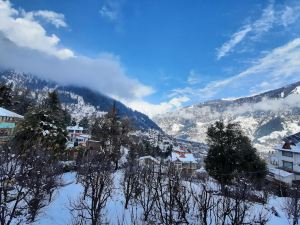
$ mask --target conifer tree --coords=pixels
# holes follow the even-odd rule
[[[48,98],[44,101],[42,105],[32,108],[29,112],[25,114],[24,120],[18,125],[16,133],[13,141],[17,149],[22,152],[30,151],[34,146],[38,146],[42,145],[47,151],[51,152],[56,155],[62,154],[65,148],[65,144],[67,139],[66,124],[63,117],[64,111],[62,110],[57,94],[49,93]]]
[[[0,107],[8,108],[11,107],[12,101],[11,103],[12,97],[12,90],[11,85],[0,84]]]
[[[259,156],[255,148],[253,147],[249,138],[243,134],[239,124],[235,123],[228,123],[226,126],[223,121],[218,121],[209,127],[207,133],[207,141],[209,148],[207,156],[205,160],[206,168],[209,174],[217,180],[223,185],[231,182],[233,178],[242,175],[254,181],[259,181],[265,177],[266,173],[266,164]]]
[[[121,157],[121,149],[122,145],[128,144],[128,133],[130,130],[130,126],[128,120],[122,120],[119,118],[117,110],[114,103],[113,108],[104,116],[96,119],[92,127],[92,138],[96,140],[100,141],[101,146],[101,150],[106,152],[110,157],[111,161],[115,164],[115,169],[118,169],[118,164]]]
[[[71,122],[71,126],[76,126],[77,124],[76,120],[75,119],[74,117]]]
[[[10,109],[11,110],[21,115],[25,115],[28,110],[35,105],[33,98],[31,95],[31,91],[29,89],[17,88],[12,92],[12,98],[11,102],[12,102]]]
[[[87,117],[83,117],[81,121],[80,119],[79,126],[80,126],[86,129],[90,128],[89,127],[89,121]]]

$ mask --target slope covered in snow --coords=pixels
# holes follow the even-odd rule
[[[173,136],[206,143],[205,142],[207,128],[217,120],[221,119],[225,121],[238,122],[240,123],[244,131],[253,141],[258,150],[265,152],[271,150],[273,146],[279,142],[283,137],[300,131],[300,81],[282,88],[249,97],[227,100],[219,100],[211,101],[183,108],[173,112],[154,117],[154,121],[167,133]]]
[[[60,99],[62,103],[69,111],[73,117],[79,120],[85,116],[91,116],[93,115],[100,116],[110,110],[115,103],[121,117],[128,117],[132,121],[133,125],[139,129],[153,129],[160,130],[160,128],[147,116],[126,106],[122,103],[100,93],[83,87],[71,86],[62,86],[52,81],[44,80],[32,75],[13,72],[15,71],[2,71],[0,74],[0,82],[11,84],[15,87],[27,88],[31,90],[34,97],[38,102],[47,96],[47,93],[55,89],[59,94]]]
[[[45,209],[43,214],[39,216],[39,220],[33,225],[59,225],[72,224],[72,215],[70,209],[70,203],[77,199],[84,190],[80,184],[76,183],[75,172],[63,174],[63,178],[67,185],[61,188],[55,193],[54,200]],[[126,225],[133,224],[131,220],[132,216],[132,213],[139,215],[138,218],[141,216],[142,210],[139,206],[137,208],[133,207],[128,209],[124,209],[124,196],[122,192],[121,180],[122,178],[122,171],[119,171],[114,174],[114,190],[112,196],[108,201],[104,211],[105,219],[106,223],[113,225],[122,224]],[[251,207],[251,213],[258,214],[261,212],[269,212],[267,217],[269,220],[266,224],[275,225],[289,224],[286,214],[283,209],[285,205],[286,198],[271,195],[267,204],[263,205],[256,203]],[[196,223],[190,223],[195,225]],[[191,207],[192,212],[193,207]]]

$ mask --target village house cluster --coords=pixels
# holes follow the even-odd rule
[[[158,165],[162,163],[166,166],[174,166],[174,168],[183,174],[190,176],[196,176],[200,174],[206,173],[204,167],[204,159],[206,155],[207,149],[204,144],[175,139],[166,135],[159,134],[158,131],[150,130],[147,132],[136,131],[134,135],[147,141],[153,146],[158,146],[162,151],[166,151],[169,146],[172,146],[172,150],[170,154],[167,158],[155,157],[149,155],[141,156],[138,160],[141,165]],[[300,182],[300,132],[284,138],[282,143],[276,146],[269,158],[268,168],[269,172],[267,178],[272,181],[281,182],[285,184],[291,185],[296,182]],[[74,160],[77,156],[75,149],[78,147],[84,147],[89,154],[89,155],[93,155],[93,151],[97,150],[99,143],[97,140],[91,140],[91,136],[88,129],[86,129],[78,125],[73,126],[68,126],[67,129],[68,135],[67,148],[70,152],[70,157]],[[8,141],[13,137],[14,131],[19,121],[24,117],[6,109],[0,107],[0,144],[6,143]]]

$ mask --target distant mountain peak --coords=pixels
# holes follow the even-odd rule
[[[291,93],[291,94],[295,94],[300,95],[300,86],[297,86]]]
[[[300,81],[277,89],[272,90],[259,94],[251,96],[232,99],[226,99],[214,100],[182,108],[170,113],[159,115],[153,118],[156,123],[167,133],[172,136],[202,142],[206,142],[206,132],[208,127],[217,120],[221,119],[225,121],[240,122],[245,133],[250,137],[257,148],[264,152],[271,150],[273,145],[277,144],[286,135],[300,132],[300,95]]]

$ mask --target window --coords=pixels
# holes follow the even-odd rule
[[[293,170],[293,163],[291,162],[286,161],[282,161],[283,163],[283,168],[291,170]]]
[[[287,151],[282,151],[282,156],[291,157],[293,157],[293,152]]]

